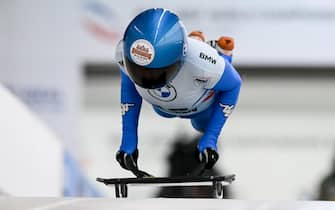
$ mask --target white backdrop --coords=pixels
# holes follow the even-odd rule
[[[112,0],[76,0],[72,1],[62,0],[57,1],[33,0],[29,1],[17,0],[3,0],[0,4],[0,81],[6,85],[18,95],[47,122],[73,151],[80,153],[80,145],[78,141],[78,116],[80,109],[80,88],[82,68],[87,62],[113,62],[115,44],[120,39],[127,24],[142,9],[155,6],[171,8],[178,13],[189,31],[193,29],[202,29],[211,40],[223,34],[234,36],[236,40],[235,64],[253,65],[257,64],[284,65],[335,65],[334,52],[335,44],[332,40],[335,35],[334,19],[335,4],[329,0],[322,0],[268,1],[262,0],[246,1],[238,0],[234,1],[218,0],[207,2],[197,0],[191,1],[157,1],[149,0],[135,3],[129,0],[120,1]],[[112,97],[116,97],[118,90],[111,89]],[[118,103],[108,109],[118,110]],[[98,137],[95,133],[90,140]],[[112,132],[119,134],[119,129]],[[326,168],[326,163],[321,167]],[[259,88],[264,88],[261,84]]]
[[[84,0],[79,2],[82,6],[85,18],[96,23],[97,27],[111,32],[110,41],[121,37],[126,26],[133,17],[141,10],[152,7],[165,7],[173,10],[180,16],[188,31],[199,29],[205,32],[209,39],[215,39],[222,35],[229,35],[236,38],[235,63],[247,65],[335,65],[333,49],[335,44],[332,40],[335,34],[335,28],[331,26],[335,25],[335,3],[330,0],[296,0],[292,1],[258,0],[248,1],[238,0],[234,1],[222,0],[214,0],[209,2],[197,0],[177,1],[179,0],[159,1],[149,0],[135,3],[129,0],[120,1],[114,0]],[[99,45],[93,46],[93,41],[90,49],[92,57],[104,57],[109,60],[111,50]],[[99,55],[94,52],[99,52]]]
[[[81,77],[83,61],[80,47],[83,40],[78,38],[83,31],[79,21],[80,7],[75,1],[49,1],[37,0],[31,1],[13,0],[0,1],[0,17],[1,21],[0,34],[0,52],[0,81],[14,93],[51,128],[57,136],[68,153],[64,157],[65,168],[59,168],[58,173],[62,173],[65,180],[55,181],[59,188],[59,196],[64,191],[68,195],[83,195],[94,191],[87,182],[81,172],[81,168],[76,160],[82,158],[81,147],[79,136],[79,116],[81,99],[80,94]],[[48,184],[34,182],[39,195],[48,195],[48,191],[43,191],[43,185],[47,188]],[[33,160],[27,159],[26,165],[32,166],[26,174],[35,173],[41,169],[34,167]],[[49,147],[43,147],[43,142],[39,142],[46,155],[53,153],[57,148]],[[24,140],[33,144],[35,139],[28,138]],[[9,114],[6,120],[13,120]],[[21,157],[20,150],[16,157]],[[16,121],[20,119],[13,116]],[[14,163],[9,161],[9,165]],[[5,146],[2,142],[1,146]]]
[[[0,102],[1,106],[0,113],[0,137],[1,141],[0,150],[0,190],[10,195],[21,196],[60,196],[62,193],[63,171],[63,149],[59,140],[33,113],[16,98],[8,92],[9,91],[0,85]]]
[[[81,43],[76,41],[75,37],[80,27],[77,26],[76,18],[76,4],[58,1],[2,1],[0,4],[0,17],[2,25],[0,31],[1,35],[0,40],[1,45],[0,76],[0,81],[17,95],[54,130],[58,137],[63,140],[67,147],[69,147],[74,151],[78,151],[79,149],[75,142],[78,141],[78,120],[80,97],[79,93],[80,83],[80,61],[76,50],[76,46]]]

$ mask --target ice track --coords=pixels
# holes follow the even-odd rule
[[[335,202],[315,201],[253,201],[222,199],[162,199],[164,198],[156,199],[134,199],[94,198],[29,198],[7,197],[0,197],[0,209],[13,210],[93,210],[143,210],[172,210],[170,209],[179,210],[198,210],[203,209],[220,210],[224,209],[235,210],[302,210],[328,210],[335,209]]]

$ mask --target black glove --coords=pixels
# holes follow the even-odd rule
[[[136,149],[132,154],[128,154],[123,151],[118,151],[116,155],[116,160],[118,161],[122,168],[123,168],[127,170],[138,170],[137,162],[138,156],[138,150]]]
[[[199,156],[198,157],[200,162],[205,164],[205,168],[207,169],[211,169],[215,164],[219,158],[219,154],[214,150],[211,148],[206,148],[203,152],[199,152]]]

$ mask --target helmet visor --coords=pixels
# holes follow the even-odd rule
[[[148,89],[152,89],[159,88],[164,86],[175,77],[181,67],[182,62],[180,60],[168,66],[160,68],[150,68],[142,66],[136,64],[131,61],[125,56],[124,61],[125,59],[125,65],[126,69],[129,74],[129,75],[135,83],[143,88]]]

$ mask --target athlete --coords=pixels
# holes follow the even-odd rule
[[[154,111],[162,117],[171,118],[176,117],[190,119],[192,126],[203,134],[197,145],[198,159],[208,169],[212,168],[218,159],[217,146],[218,137],[227,119],[232,112],[237,102],[242,81],[238,73],[231,64],[234,41],[231,37],[222,37],[216,41],[206,43],[204,34],[199,31],[194,31],[187,36],[186,30],[177,15],[168,10],[159,8],[145,10],[132,20],[125,31],[123,38],[118,44],[116,52],[116,58],[121,70],[121,99],[122,121],[122,140],[120,148],[116,155],[117,160],[123,168],[133,171],[138,169],[137,163],[138,155],[138,137],[137,132],[139,115],[143,99],[152,105]]]

